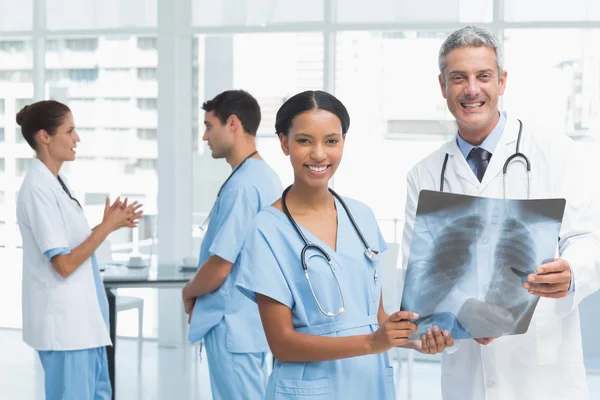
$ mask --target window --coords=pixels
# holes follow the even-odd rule
[[[102,70],[102,75],[103,79],[117,81],[121,82],[122,81],[127,80],[131,78],[130,69],[128,68],[107,68]]]
[[[16,54],[14,53],[25,53],[31,50],[31,42],[26,40],[0,40],[0,52]]]
[[[155,38],[151,38],[146,37],[142,38],[138,38],[137,43],[137,47],[142,50],[156,50],[157,48],[157,39]]]
[[[15,111],[17,112],[21,110],[24,106],[29,105],[33,103],[33,99],[31,98],[19,98],[15,99]]]
[[[33,0],[0,0],[0,31],[28,31],[32,29],[33,23]]]
[[[137,99],[137,105],[138,109],[145,111],[156,111],[157,107],[157,99],[153,98],[139,98],[141,99]]]
[[[76,52],[91,52],[95,51],[98,47],[98,39],[67,39],[65,42],[65,46],[68,50]]]
[[[138,159],[136,163],[136,167],[140,169],[147,170],[155,170],[157,161],[156,159]]]
[[[117,107],[121,107],[129,105],[130,101],[130,99],[126,98],[107,98],[106,97],[105,102],[112,105],[113,106]]]
[[[356,32],[339,32],[336,39],[335,94],[347,107],[352,122],[346,139],[343,163],[335,174],[334,186],[339,192],[362,201],[372,207],[378,219],[384,236],[390,240],[401,236],[402,224],[397,224],[394,219],[403,220],[406,188],[404,178],[411,167],[454,133],[454,120],[448,109],[439,89],[437,55],[446,34],[423,35],[413,31],[383,32]],[[387,187],[387,196],[381,196],[372,191],[365,190],[365,182],[374,187]],[[372,174],[373,170],[394,171],[394,182],[391,186],[388,174]]]
[[[282,24],[292,22],[310,22],[323,20],[324,0],[306,0],[300,1],[278,0],[240,0],[235,2],[235,7],[229,0],[213,0],[209,1],[192,1],[192,23],[196,26],[221,26],[225,25],[244,26],[263,26]]]
[[[5,111],[5,101],[4,99],[0,99],[0,115],[4,115]]]
[[[68,105],[72,111],[76,125],[77,127],[94,116],[97,111],[95,104],[95,99],[91,98],[83,98],[75,97],[68,100]],[[80,135],[81,133],[81,129],[78,128],[77,130]]]
[[[0,143],[4,143],[5,139],[5,129],[2,127],[0,127]],[[4,160],[3,158],[2,160]]]
[[[423,0],[419,1],[411,0],[372,0],[368,2],[361,0],[345,0],[337,2],[336,18],[338,22],[346,23],[353,22],[367,23],[382,22],[491,22],[493,15],[493,0]]]
[[[69,70],[65,69],[49,69],[47,70],[46,71],[46,80],[49,82],[59,82],[64,80],[68,80],[70,76],[70,74]]]
[[[573,1],[555,0],[529,0],[525,2],[514,0],[503,0],[504,4],[504,20],[513,22],[550,21],[600,21],[600,5],[597,0],[577,0]]]
[[[279,141],[274,133],[275,117],[277,111],[286,99],[299,92],[311,89],[322,89],[324,80],[324,48],[323,33],[254,33],[223,36],[198,36],[194,43],[198,58],[194,60],[193,78],[198,88],[193,95],[194,127],[196,128],[193,145],[196,153],[201,154],[194,169],[193,184],[208,190],[195,191],[193,201],[194,224],[202,222],[202,218],[198,218],[209,211],[220,185],[231,171],[226,168],[218,166],[211,158],[205,144],[201,141],[204,113],[200,108],[201,103],[220,92],[232,88],[242,88],[252,94],[257,100],[261,108],[262,119],[258,131],[257,145],[261,155],[278,173],[285,188],[293,179],[293,171],[287,157],[282,153]],[[274,62],[273,49],[277,49],[276,63]],[[208,168],[212,171],[210,175],[205,173]],[[211,60],[210,64],[204,61]]]
[[[157,68],[157,49],[139,50],[137,36],[119,34],[108,36],[85,37],[69,36],[69,38],[48,36],[46,40],[56,40],[60,44],[45,51],[46,68],[58,71],[55,75],[46,74],[46,90],[56,88],[57,98],[67,102],[73,111],[76,127],[81,140],[77,147],[77,160],[73,163],[68,163],[65,172],[82,205],[87,219],[94,225],[101,220],[106,195],[110,195],[112,200],[120,193],[137,193],[145,196],[144,214],[155,215],[157,208],[158,181],[156,169],[157,148],[150,146],[134,146],[139,143],[136,137],[138,129],[156,129],[156,109],[137,114],[137,97],[151,98],[156,105],[157,93],[155,88],[143,87],[136,78],[138,68]],[[139,1],[119,0],[107,2],[100,0],[45,0],[57,4],[64,4],[68,1],[72,6],[73,26],[57,25],[60,30],[73,29],[77,26],[88,28],[102,26],[106,22],[116,21],[125,11],[116,9],[116,5],[126,8],[135,4],[140,5]],[[133,251],[147,253],[147,245],[141,241],[134,240],[133,231],[125,229],[111,235],[111,244],[122,249],[123,257]],[[137,329],[136,318],[131,329],[126,315],[119,321],[121,334],[128,334]],[[154,321],[151,316],[144,324],[144,335],[155,336]],[[136,290],[132,295],[146,297],[151,308],[154,298]],[[144,159],[142,168],[137,166],[137,159]],[[147,10],[137,7],[137,13],[144,14]],[[96,14],[97,19],[87,17]],[[52,9],[53,18],[58,17]],[[77,21],[74,15],[83,18]]]
[[[16,161],[16,173],[18,177],[24,177],[28,170],[33,159],[29,158],[17,158]]]
[[[61,50],[63,41],[56,39],[51,39],[46,41],[46,51],[49,52],[53,52]]]
[[[96,128],[81,128],[77,127],[76,130],[78,134],[81,138],[85,138],[93,136],[96,132]],[[79,160],[83,159],[87,159],[80,156],[76,158]],[[89,158],[92,159],[94,158]]]
[[[89,82],[94,81],[98,79],[98,69],[70,69],[70,77],[71,81],[76,82]]]
[[[47,13],[46,22],[48,30],[66,29],[73,30],[88,30],[117,28],[156,27],[157,19],[157,0],[134,1],[130,0],[45,0]]]
[[[114,123],[124,123],[126,117],[131,114],[131,112],[135,110],[134,106],[129,98],[105,98],[104,101],[104,112],[108,115],[112,115],[116,119],[107,122]],[[131,93],[133,94],[133,90]]]
[[[137,71],[137,75],[138,79],[143,80],[156,80],[157,74],[157,69],[155,68],[138,68]]]
[[[137,135],[138,139],[143,140],[157,140],[157,129],[137,129]]]
[[[5,158],[0,158],[0,170],[1,172],[5,172]]]
[[[10,70],[8,71],[0,71],[0,81],[15,82],[32,82],[32,70]]]
[[[505,110],[519,110],[520,118],[534,121],[539,127],[555,133],[566,133],[576,138],[600,138],[598,131],[600,127],[600,65],[598,61],[600,45],[600,29],[506,29],[505,34],[505,65],[508,72],[507,87],[503,98]],[[536,43],[535,68],[532,65],[531,53],[527,43]],[[533,93],[544,93],[534,102],[526,101]]]
[[[15,127],[15,140],[16,144],[22,144],[26,143],[26,141],[22,134],[20,127],[16,126],[18,127]]]
[[[105,205],[105,201],[106,197],[109,197],[110,193],[85,193],[85,205]]]
[[[404,119],[402,120],[387,120],[386,138],[393,139],[398,139],[416,137],[426,135],[434,135],[451,136],[453,132],[457,132],[457,127],[455,121],[443,120],[414,120]]]

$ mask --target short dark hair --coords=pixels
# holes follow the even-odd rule
[[[16,122],[21,128],[21,132],[24,138],[32,149],[36,150],[36,146],[34,138],[37,133],[41,130],[45,130],[50,136],[55,135],[58,128],[63,122],[67,114],[71,112],[68,106],[57,101],[51,100],[47,100],[34,103],[30,105],[26,105],[16,114]]]
[[[340,119],[342,127],[342,133],[346,134],[350,125],[350,118],[347,110],[341,101],[331,94],[323,91],[306,91],[295,95],[288,99],[279,109],[276,115],[275,129],[277,135],[281,133],[287,136],[293,120],[296,116],[304,112],[314,110],[323,110],[328,111],[334,114]]]
[[[240,121],[244,130],[252,136],[256,136],[257,131],[261,121],[261,114],[260,107],[256,99],[246,91],[240,90],[230,90],[221,93],[211,100],[207,101],[202,104],[202,109],[207,112],[212,111],[218,117],[222,124],[226,124],[227,119],[234,114]]]

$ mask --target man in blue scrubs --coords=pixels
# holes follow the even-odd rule
[[[264,397],[266,380],[265,357],[269,349],[264,334],[257,306],[234,287],[239,268],[237,260],[252,221],[257,213],[280,197],[282,189],[278,176],[265,162],[256,151],[255,137],[261,120],[260,108],[256,100],[244,90],[225,91],[202,105],[205,115],[206,130],[203,139],[208,142],[213,158],[225,158],[232,168],[232,173],[222,186],[208,218],[208,229],[202,242],[199,260],[199,269],[195,277],[183,288],[182,295],[186,311],[190,316],[190,328],[189,341],[196,342],[204,339],[208,358],[213,399],[260,399]]]

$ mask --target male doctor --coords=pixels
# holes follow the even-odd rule
[[[505,90],[508,75],[503,69],[501,50],[496,38],[486,30],[468,26],[451,34],[442,45],[439,55],[439,81],[442,93],[458,125],[457,136],[418,163],[408,174],[408,191],[403,242],[403,267],[407,266],[419,194],[422,189],[439,190],[442,185],[445,192],[484,197],[503,198],[503,167],[507,159],[518,150],[527,156],[531,164],[531,182],[527,178],[525,164],[517,159],[510,163],[506,175],[506,198],[527,198],[529,184],[530,198],[565,198],[567,202],[555,260],[537,267],[535,273],[528,275],[522,290],[541,297],[526,334],[471,340],[460,340],[442,355],[442,392],[444,400],[506,400],[589,399],[583,360],[578,305],[584,298],[598,290],[600,283],[600,217],[598,189],[590,180],[592,171],[599,171],[598,166],[591,166],[585,151],[564,134],[554,134],[534,129],[530,122],[524,121],[520,141],[518,116],[510,116],[498,110],[498,100]],[[469,301],[464,315],[474,316],[490,312],[487,303]]]
[[[202,140],[207,140],[213,159],[225,158],[232,168],[232,172],[221,188],[209,217],[208,229],[202,241],[198,272],[181,291],[185,309],[191,318],[189,340],[195,342],[205,339],[213,400],[248,399],[255,400],[264,399],[266,387],[266,354],[269,350],[256,304],[235,288],[234,283],[239,272],[239,254],[254,217],[266,206],[271,204],[280,196],[282,189],[279,177],[257,152],[255,139],[261,118],[260,106],[253,96],[242,90],[228,90],[203,104],[206,130]]]

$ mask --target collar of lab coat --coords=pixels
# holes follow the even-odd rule
[[[485,188],[497,175],[502,173],[503,166],[508,157],[514,154],[519,128],[519,121],[515,118],[511,118],[507,113],[507,121],[504,130],[481,183],[477,178],[469,166],[458,145],[454,137],[447,143],[445,151],[449,156],[448,168],[452,167],[459,176],[480,189]],[[523,135],[527,134],[523,131]]]
[[[61,185],[57,178],[42,161],[35,157],[34,157],[32,161],[31,168],[36,170],[39,177],[41,178],[38,184],[46,186],[53,189],[63,190]],[[59,172],[59,176],[68,187],[67,181],[63,174]]]

